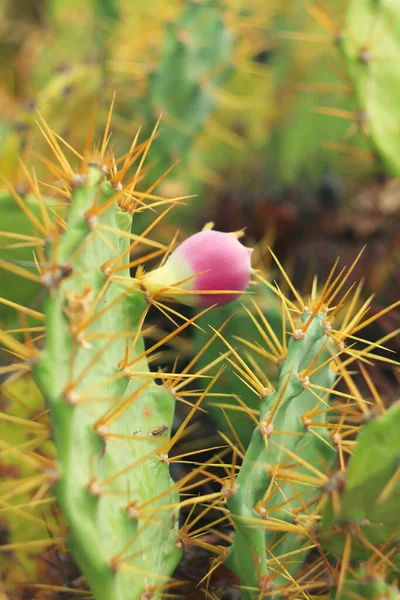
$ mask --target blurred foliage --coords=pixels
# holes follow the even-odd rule
[[[229,178],[240,179],[256,164],[266,187],[295,185],[305,180],[316,186],[327,174],[358,181],[382,166],[374,154],[369,132],[363,122],[360,92],[355,93],[339,42],[346,20],[346,2],[304,3],[288,0],[263,3],[259,0],[228,2],[209,0],[201,2],[154,0],[144,3],[127,3],[108,0],[63,3],[56,0],[29,4],[3,0],[0,53],[2,120],[0,127],[2,141],[1,166],[11,177],[15,166],[15,153],[34,138],[34,154],[45,153],[35,122],[38,109],[55,130],[79,150],[83,144],[83,127],[90,108],[96,107],[105,118],[112,95],[116,92],[116,109],[112,135],[116,145],[124,147],[140,125],[144,125],[144,134],[148,136],[161,114],[161,130],[153,149],[153,173],[161,173],[179,159],[165,185],[166,191],[179,185],[185,193],[200,193],[207,188],[209,201],[228,185]]]
[[[38,466],[46,467],[54,457],[54,446],[47,439],[45,422],[46,418],[42,410],[43,405],[41,393],[30,375],[0,387],[0,406],[3,411],[7,411],[8,418],[0,421],[0,436],[2,448],[0,464],[2,479],[0,483],[1,507],[4,510],[10,507],[15,501],[22,506],[32,500],[30,481],[37,474]],[[36,495],[39,510],[28,513],[22,510],[5,511],[4,517],[0,511],[0,528],[3,521],[7,525],[8,537],[21,546],[13,552],[2,556],[1,574],[16,582],[35,580],[39,572],[38,565],[34,559],[32,551],[26,543],[41,537],[51,538],[58,529],[57,517],[54,512],[54,506],[46,500],[41,502],[46,490],[42,489]],[[31,428],[14,427],[18,419],[29,417],[35,421]],[[37,451],[36,460],[24,459],[22,449]],[[18,478],[28,481],[28,485],[16,486],[14,481]]]

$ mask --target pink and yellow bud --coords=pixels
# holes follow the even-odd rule
[[[249,285],[251,273],[251,259],[252,249],[246,247],[240,242],[236,233],[227,233],[206,229],[189,237],[172,252],[163,266],[144,275],[142,283],[151,295],[163,295],[178,299],[182,303],[193,306],[202,307],[227,304],[240,296]]]

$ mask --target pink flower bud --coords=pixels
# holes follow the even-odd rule
[[[197,233],[188,238],[174,250],[168,258],[164,266],[144,275],[142,282],[148,291],[155,295],[160,294],[178,299],[182,303],[194,306],[203,307],[226,304],[238,298],[248,286],[250,279],[252,249],[243,246],[235,233],[225,233],[208,229]]]

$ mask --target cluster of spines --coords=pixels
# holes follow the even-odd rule
[[[338,599],[342,593],[348,564],[339,562],[337,570],[324,552],[319,530],[322,511],[329,501],[337,512],[345,486],[347,458],[353,453],[356,436],[363,424],[385,412],[385,407],[364,364],[379,359],[395,365],[396,360],[375,351],[384,349],[383,344],[399,333],[394,331],[374,344],[360,338],[358,332],[397,305],[392,306],[367,319],[371,298],[362,303],[360,299],[362,286],[351,285],[343,292],[358,260],[359,255],[347,272],[343,269],[336,274],[336,263],[321,292],[317,293],[317,280],[314,279],[311,296],[306,300],[296,291],[277,259],[277,264],[294,296],[294,301],[289,300],[282,292],[259,275],[260,279],[277,295],[283,306],[283,335],[279,340],[262,311],[255,305],[250,319],[264,335],[265,345],[272,352],[279,367],[280,379],[277,389],[245,359],[246,353],[235,347],[234,340],[222,338],[230,352],[228,359],[239,377],[252,389],[260,401],[260,411],[249,410],[237,395],[238,408],[254,422],[254,433],[247,451],[233,428],[231,439],[222,434],[231,447],[234,457],[233,465],[221,489],[236,529],[235,537],[227,563],[240,577],[243,597],[249,598],[306,596],[308,592],[333,588]],[[348,367],[357,363],[372,398],[366,400]],[[322,556],[309,571],[298,571],[304,559],[313,550],[317,549]],[[381,556],[380,550],[366,540],[373,557]],[[235,466],[240,459],[243,463],[237,475]],[[320,575],[328,566],[329,578]],[[302,347],[309,346],[299,362]],[[264,350],[256,345],[253,350],[262,354]],[[229,406],[224,413],[229,425]],[[244,349],[252,343],[245,339]],[[341,323],[335,328],[334,320]],[[287,343],[288,334],[292,339]]]

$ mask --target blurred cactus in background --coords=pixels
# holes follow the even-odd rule
[[[347,68],[358,99],[360,126],[364,121],[367,134],[371,137],[388,173],[398,176],[400,172],[400,161],[399,156],[400,146],[398,133],[399,121],[396,112],[399,90],[399,75],[394,63],[400,56],[400,6],[396,3],[377,3],[366,0],[352,0],[346,13],[345,34],[339,45],[342,49]]]

